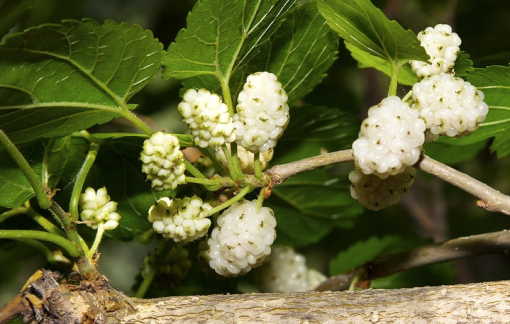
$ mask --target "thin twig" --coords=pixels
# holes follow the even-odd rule
[[[382,256],[371,261],[358,268],[342,274],[330,278],[321,283],[315,290],[321,291],[328,290],[346,290],[349,286],[347,280],[354,278],[354,274],[361,274],[361,279],[367,281],[388,276],[400,272],[423,266],[456,260],[475,256],[493,254],[507,254],[510,249],[510,230],[504,230],[502,231],[482,234],[458,238],[443,242],[420,247],[407,251]]]
[[[353,154],[351,149],[347,150],[338,151],[320,155],[284,164],[275,166],[266,171],[271,178],[274,185],[280,184],[294,175],[302,172],[311,170],[316,168],[333,164],[352,161],[353,159]]]
[[[492,212],[499,212],[510,216],[510,196],[503,194],[495,189],[482,182],[475,179],[466,174],[437,161],[425,155],[421,159],[416,166],[423,171],[433,175],[451,184],[456,186],[465,191],[480,199],[476,202],[477,206]]]

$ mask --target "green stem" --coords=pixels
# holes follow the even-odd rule
[[[236,202],[240,201],[243,197],[251,191],[251,187],[244,187],[237,195],[233,197],[229,200],[224,203],[217,206],[208,211],[208,217],[224,209],[229,207]]]
[[[148,273],[144,278],[137,291],[135,295],[136,298],[143,298],[154,279],[160,267],[166,256],[173,246],[173,241],[165,240],[161,250],[157,252],[157,254],[154,258],[155,262],[152,264]]]
[[[199,148],[200,152],[205,156],[209,158],[213,164],[215,169],[216,169],[221,176],[227,176],[229,175],[227,171],[224,168],[217,160],[215,156],[207,149],[201,148]]]
[[[243,178],[243,173],[240,166],[237,153],[237,145],[235,144],[231,144],[231,146],[230,151],[226,145],[223,146],[223,150],[226,158],[229,170],[231,176],[233,180],[238,180]]]
[[[229,78],[227,78],[224,81],[221,77],[220,80],[222,90],[223,100],[226,105],[227,105],[229,113],[233,116],[235,112],[234,110],[232,98],[229,85],[228,83]]]
[[[24,206],[20,206],[20,207],[9,210],[1,214],[0,215],[0,223],[1,223],[9,218],[14,216],[26,214],[27,210],[28,209]]]
[[[139,129],[144,133],[150,136],[153,132],[154,131],[139,118],[126,107],[123,107],[122,113],[121,115],[125,118],[131,122]]]
[[[31,167],[28,162],[14,144],[10,140],[4,132],[0,129],[0,144],[5,147],[7,151],[13,159],[29,182],[33,189],[35,193],[36,197],[38,203],[41,208],[46,209],[52,204],[51,199],[48,197],[43,185],[32,168]]]
[[[86,245],[80,235],[78,234],[76,226],[76,221],[71,218],[73,217],[69,215],[55,202],[53,202],[49,209],[62,223],[64,227],[67,237],[78,251],[80,251],[79,255],[75,256],[77,269],[82,276],[87,279],[95,278],[100,275],[90,258],[87,257],[86,253],[88,249]]]
[[[401,65],[400,61],[394,61],[392,67],[392,72],[390,85],[389,89],[388,96],[395,96],[397,93],[398,77],[401,66]]]
[[[258,212],[262,206],[263,205],[264,197],[263,193],[265,188],[261,188],[257,201],[256,206],[256,211]]]
[[[103,222],[102,222],[98,224],[98,227],[96,233],[95,239],[90,249],[87,253],[87,257],[90,258],[92,258],[97,250],[102,239],[103,235],[105,231]]]
[[[402,101],[405,102],[409,101],[411,97],[413,92],[411,91],[413,90],[409,91],[403,98]]]
[[[78,257],[81,255],[81,251],[70,241],[67,239],[55,234],[42,231],[28,230],[0,230],[0,239],[13,239],[17,240],[22,239],[30,239],[41,240],[51,242],[58,245],[68,252],[70,256],[74,257]]]
[[[38,224],[44,229],[49,232],[55,234],[65,237],[66,236],[64,232],[52,223],[45,217],[44,217],[38,213],[32,208],[28,206],[26,214],[29,216]]]
[[[61,258],[57,258],[55,254],[44,244],[36,240],[32,239],[17,239],[17,241],[24,243],[33,247],[40,251],[45,257],[48,262],[52,264],[61,265],[65,264],[66,265],[71,265],[71,261],[66,258],[62,255],[60,251],[58,251]]]
[[[262,152],[261,154],[260,152],[253,155],[255,156],[254,163],[254,173],[255,177],[259,180],[261,180],[262,176],[260,159]]]
[[[206,179],[206,177],[191,163],[186,159],[184,159],[184,163],[186,167],[186,170],[192,174],[195,178],[204,179]]]
[[[83,190],[84,183],[89,172],[97,156],[100,146],[100,144],[96,142],[91,142],[89,150],[84,162],[80,170],[77,175],[75,185],[72,192],[69,209],[73,220],[76,221],[79,219],[79,214],[78,207],[81,194]]]

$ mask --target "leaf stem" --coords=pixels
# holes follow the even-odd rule
[[[1,223],[11,217],[17,216],[18,215],[22,215],[26,214],[27,210],[27,207],[23,206],[21,206],[7,211],[1,214],[0,215],[0,223]]]
[[[27,161],[15,145],[10,140],[4,132],[0,129],[0,144],[5,147],[6,150],[18,166],[32,187],[34,191],[38,203],[41,208],[46,209],[52,204],[51,200],[48,196],[41,182]]]
[[[388,96],[396,96],[397,93],[398,77],[401,66],[402,66],[400,61],[393,61],[392,68],[392,72],[389,90],[388,92]]]
[[[122,111],[121,115],[132,123],[141,131],[146,134],[150,136],[154,131],[147,125],[138,117],[126,107],[122,105]]]
[[[90,144],[89,150],[82,166],[76,177],[76,181],[71,196],[69,210],[71,214],[73,220],[76,221],[79,219],[79,214],[78,207],[80,198],[86,178],[90,170],[93,165],[98,153],[100,147],[100,143],[92,141]]]
[[[44,244],[36,240],[32,239],[22,238],[24,239],[15,239],[18,241],[24,243],[33,247],[40,251],[45,257],[48,262],[52,264],[61,265],[67,265],[67,266],[71,265],[71,261],[62,255],[60,250],[55,253],[52,251]]]
[[[81,255],[81,251],[70,241],[68,239],[64,238],[59,235],[43,231],[27,230],[0,230],[0,239],[14,239],[16,240],[31,239],[47,241],[58,245],[68,252],[68,254],[73,257],[78,257]]]
[[[215,207],[208,211],[208,217],[224,209],[229,207],[236,202],[240,201],[242,198],[252,190],[251,188],[247,186],[242,189],[241,190],[238,194],[227,201]]]
[[[29,216],[38,224],[44,229],[49,232],[55,234],[65,237],[66,236],[64,232],[52,223],[45,217],[44,217],[38,213],[32,208],[28,205],[27,208],[26,214]]]

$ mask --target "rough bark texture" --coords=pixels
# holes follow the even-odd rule
[[[128,298],[110,288],[106,281],[82,282],[78,285],[58,284],[51,273],[46,272],[27,285],[18,298],[24,300],[25,311],[32,310],[32,315],[24,313],[25,319],[40,323],[145,323],[149,324],[180,323],[378,323],[443,323],[447,324],[460,323],[510,323],[510,281],[493,282],[464,285],[388,290],[370,290],[342,292],[313,292],[282,294],[215,295],[178,297],[144,300]],[[11,309],[15,309],[15,305],[6,305],[0,309],[0,314],[7,315]]]

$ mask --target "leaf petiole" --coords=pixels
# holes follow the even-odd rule
[[[28,162],[15,145],[10,140],[4,132],[0,129],[0,144],[5,147],[6,150],[18,166],[25,176],[29,182],[33,189],[36,196],[37,201],[40,207],[44,209],[48,209],[52,204],[51,200],[48,196],[41,182],[31,167]]]
[[[82,254],[80,250],[70,241],[68,239],[64,238],[59,235],[42,231],[30,230],[0,230],[0,239],[13,239],[17,240],[22,239],[32,239],[46,241],[53,243],[58,245],[68,252],[71,257],[78,257]]]

